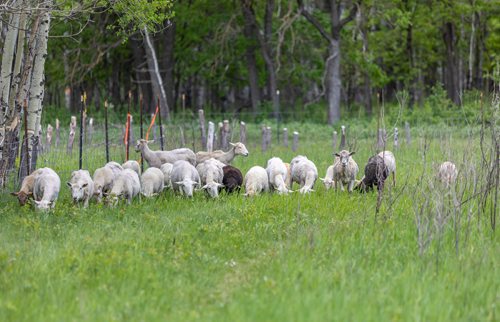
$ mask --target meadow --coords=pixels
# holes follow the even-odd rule
[[[159,321],[497,321],[500,317],[500,246],[498,234],[492,229],[490,217],[494,199],[487,199],[484,208],[473,192],[472,179],[485,180],[481,173],[480,128],[435,125],[412,128],[412,144],[406,144],[400,133],[400,149],[394,150],[390,139],[387,148],[395,152],[398,170],[396,187],[387,184],[380,211],[376,213],[377,194],[341,193],[325,189],[319,180],[312,194],[283,196],[268,194],[249,199],[239,195],[223,195],[212,201],[199,191],[191,201],[167,191],[157,198],[136,200],[129,206],[122,204],[112,209],[92,203],[87,210],[71,204],[69,190],[64,184],[55,210],[50,213],[36,213],[28,206],[20,208],[16,200],[5,191],[0,194],[0,321]],[[264,166],[270,157],[279,156],[287,163],[294,155],[303,154],[315,162],[321,178],[332,161],[331,127],[297,122],[287,128],[301,132],[299,147],[296,152],[275,143],[267,152],[260,152],[257,124],[249,127],[249,157],[235,159],[233,164],[245,172],[253,165]],[[348,123],[348,144],[357,151],[354,157],[360,167],[359,179],[368,157],[375,153],[373,129]],[[67,156],[63,147],[40,156],[38,166],[53,166],[65,183],[78,164],[77,153]],[[450,192],[440,188],[433,180],[438,163],[452,159],[460,169],[459,182]],[[84,167],[92,171],[105,163],[103,145],[86,149]],[[123,149],[115,146],[111,155],[118,161],[123,161]],[[458,204],[452,198],[462,198]]]

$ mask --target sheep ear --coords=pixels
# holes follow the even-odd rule
[[[41,201],[33,200],[35,204],[40,205],[41,203]]]
[[[33,192],[31,191],[27,193],[28,196],[32,196],[33,194]]]
[[[357,152],[354,151],[352,152],[350,152],[349,156],[351,156],[355,154]]]
[[[334,156],[340,157],[339,153],[334,153]]]
[[[178,181],[174,183],[178,185],[183,185],[184,182],[182,181]]]
[[[84,183],[83,185],[82,183],[82,188],[84,188],[88,186],[88,183]]]
[[[146,141],[146,143],[151,144],[155,142],[154,140],[150,140]]]
[[[318,178],[323,182],[325,182],[326,178]]]
[[[200,190],[207,189],[208,187],[208,185],[205,185],[201,187]]]
[[[220,187],[224,187],[224,184],[218,183],[217,182],[217,186]]]
[[[72,185],[71,182],[67,182],[67,186],[71,188]]]
[[[11,192],[10,194],[13,196],[18,196],[19,194],[19,192]]]
[[[229,142],[230,145],[234,147],[235,145],[236,147],[236,144]]]

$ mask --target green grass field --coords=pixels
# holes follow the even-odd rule
[[[0,321],[157,321],[451,321],[498,321],[500,317],[500,246],[498,234],[492,231],[488,211],[481,210],[474,198],[437,230],[434,211],[427,214],[431,221],[426,245],[420,247],[416,216],[438,163],[451,158],[462,169],[468,166],[479,171],[478,131],[436,128],[414,129],[412,146],[404,145],[395,152],[398,164],[398,185],[386,191],[380,213],[375,216],[376,194],[352,194],[326,191],[318,180],[315,193],[303,196],[296,193],[288,196],[266,195],[250,198],[235,195],[209,200],[200,192],[190,201],[166,192],[156,199],[136,199],[131,206],[124,205],[111,209],[92,203],[88,210],[71,205],[69,189],[64,185],[54,213],[36,213],[28,206],[20,209],[16,200],[5,192],[0,195]],[[254,165],[265,166],[268,157],[279,156],[287,162],[296,154],[304,154],[315,162],[322,177],[331,161],[331,127],[296,124],[301,133],[299,152],[276,146],[261,154],[256,130],[248,145],[250,157],[236,159],[234,164],[244,172]],[[62,151],[53,151],[40,159],[39,166],[50,165],[60,172],[63,184],[77,166],[76,155],[68,159]],[[356,159],[361,169],[375,150],[367,129],[350,129],[351,138],[356,137]],[[92,171],[104,163],[103,147],[87,151],[86,165]],[[424,168],[423,137],[431,139]],[[464,187],[466,196],[471,194],[470,186],[462,182],[457,189]],[[427,180],[418,184],[423,172]],[[470,180],[462,171],[460,178]]]

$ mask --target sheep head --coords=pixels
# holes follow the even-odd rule
[[[137,143],[135,148],[136,152],[140,152],[145,146],[146,148],[148,144],[154,143],[154,140],[150,140],[141,139],[137,140]]]
[[[249,153],[247,149],[243,143],[239,142],[235,143],[230,143],[230,144],[234,149],[235,155],[249,156]]]
[[[28,201],[31,196],[32,198],[33,193],[31,192],[29,192],[27,193],[23,191],[18,191],[20,192],[12,192],[11,194],[12,196],[16,196],[18,198],[19,204],[20,206],[24,206]]]
[[[350,157],[354,154],[355,154],[355,152],[351,152],[344,150],[343,150],[338,153],[335,153],[334,155],[339,158],[340,161],[342,166],[345,167],[346,167],[349,162]]]
[[[40,210],[45,211],[49,210],[52,206],[53,204],[53,202],[48,200],[44,200],[38,201],[36,200],[34,201],[36,209]]]

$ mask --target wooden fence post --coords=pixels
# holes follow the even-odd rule
[[[60,143],[60,123],[59,119],[56,118],[56,140],[55,144],[57,148],[58,147]]]
[[[227,151],[229,147],[230,133],[230,127],[228,119],[223,121],[222,134],[222,150]]]
[[[213,151],[215,126],[213,122],[209,121],[208,124],[207,144],[207,150],[208,152],[212,152]]]
[[[395,128],[394,131],[394,150],[397,150],[399,147],[399,143],[398,138],[399,134],[398,132],[398,128]]]
[[[297,151],[299,142],[299,132],[295,131],[293,133],[293,140],[292,151]]]
[[[110,162],[109,161],[109,143],[108,124],[108,103],[106,99],[104,104],[105,112],[105,140],[106,158],[106,163]]]
[[[270,126],[269,125],[266,129],[266,149],[270,149],[271,148],[272,138],[272,130]]]
[[[94,121],[92,117],[91,119],[90,117],[89,122],[87,133],[88,140],[87,145],[91,145],[92,144],[93,132],[94,131],[93,124]]]
[[[261,134],[261,148],[262,152],[266,152],[267,148],[267,128],[264,124],[262,127]]]
[[[241,121],[240,124],[240,142],[246,145],[246,126],[245,122]]]
[[[77,121],[76,116],[71,116],[71,119],[69,127],[69,134],[67,148],[67,153],[71,155],[72,153],[73,146],[76,130],[76,123]]]
[[[338,133],[336,132],[338,131],[333,131],[332,142],[333,152],[337,152]]]
[[[206,150],[207,146],[207,139],[205,125],[205,117],[203,108],[198,110],[199,122],[201,137],[201,149],[202,151]]]
[[[341,150],[345,149],[346,145],[346,132],[345,127],[343,124],[341,127],[341,140],[339,148]]]
[[[52,143],[53,129],[53,128],[49,123],[47,127],[46,140],[46,148],[47,152],[50,152]]]
[[[283,128],[283,145],[284,147],[288,147],[288,130],[287,128]]]
[[[186,145],[185,138],[184,129],[183,125],[179,125],[180,142],[181,147],[185,147]]]
[[[223,141],[222,142],[223,138],[222,137],[223,123],[221,122],[218,123],[217,132],[217,138],[216,143],[214,148],[219,149],[217,150],[222,149]]]
[[[411,139],[410,126],[408,122],[405,122],[406,141],[406,144],[409,145],[411,144]]]

